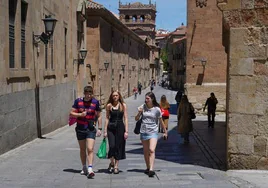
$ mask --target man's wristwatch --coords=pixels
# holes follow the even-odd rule
[[[97,129],[101,131],[102,129],[103,128],[99,128]]]

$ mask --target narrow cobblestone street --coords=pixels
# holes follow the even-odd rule
[[[145,166],[142,151],[142,147],[138,136],[133,133],[133,129],[135,124],[134,117],[137,111],[137,107],[144,101],[144,95],[148,90],[147,88],[135,101],[133,96],[125,100],[128,106],[129,122],[129,136],[126,147],[127,155],[127,159],[120,162],[119,166],[120,170],[120,174],[116,175],[107,173],[107,168],[109,163],[108,159],[99,159],[95,157],[94,164],[94,168],[96,175],[94,179],[88,179],[84,176],[80,175],[81,166],[79,156],[79,148],[75,136],[74,127],[66,126],[45,136],[47,139],[37,139],[5,154],[0,157],[0,187],[7,188],[22,187],[20,188],[39,187],[45,187],[49,188],[56,187],[115,187],[184,187],[205,187],[254,187],[253,185],[241,179],[228,176],[226,172],[222,171],[225,167],[225,157],[226,145],[224,116],[217,116],[215,129],[207,129],[206,117],[202,116],[198,116],[194,122],[194,131],[191,135],[189,145],[184,145],[177,132],[176,126],[177,122],[176,115],[172,114],[169,121],[169,138],[166,142],[162,139],[160,133],[156,153],[156,161],[155,165],[156,175],[153,179],[143,173]],[[159,101],[162,94],[165,94],[172,107],[175,107],[175,99],[176,92],[164,89],[160,87],[156,87],[154,91]],[[96,153],[103,137],[96,139],[95,153]],[[105,117],[105,113],[103,113],[103,118]]]

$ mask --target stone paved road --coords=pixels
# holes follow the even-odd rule
[[[129,115],[130,132],[126,147],[127,153],[127,159],[120,162],[120,174],[116,175],[112,174],[108,174],[106,170],[109,163],[108,159],[99,159],[95,156],[94,165],[96,175],[94,179],[88,179],[84,176],[80,175],[81,166],[79,158],[79,149],[75,136],[74,127],[70,127],[66,126],[52,133],[45,135],[46,139],[37,139],[5,154],[0,157],[0,188],[24,188],[39,187],[46,188],[60,187],[64,188],[79,187],[91,188],[116,187],[151,187],[155,188],[162,187],[186,188],[195,187],[220,187],[224,188],[239,187],[254,187],[254,186],[238,177],[228,176],[226,172],[218,169],[224,168],[224,154],[225,149],[221,149],[218,145],[214,143],[215,139],[225,141],[224,134],[219,134],[225,129],[224,125],[216,127],[215,130],[208,130],[206,126],[205,117],[197,117],[194,123],[195,131],[191,136],[189,145],[184,145],[176,131],[176,116],[171,114],[169,128],[169,139],[165,142],[159,134],[159,141],[157,147],[155,168],[157,175],[153,178],[149,178],[143,172],[145,166],[139,137],[132,132],[135,124],[134,117],[138,107],[144,100],[144,96],[145,91],[135,101],[133,97],[126,99]],[[165,94],[172,105],[176,102],[174,100],[176,92],[157,87],[154,90],[159,101],[162,94]],[[95,152],[96,154],[102,138],[97,138]],[[218,116],[218,120],[224,120],[224,117]]]

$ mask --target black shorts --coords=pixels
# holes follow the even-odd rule
[[[162,119],[169,119],[169,116],[162,116]]]
[[[84,129],[80,129],[77,127],[75,128],[77,139],[78,140],[83,140],[89,138],[94,139],[95,141],[96,135],[96,128],[92,129],[94,130]]]

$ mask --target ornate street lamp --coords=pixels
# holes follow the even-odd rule
[[[53,35],[57,20],[56,19],[51,17],[51,15],[50,15],[48,16],[47,16],[43,19],[42,19],[44,23],[45,27],[45,32],[41,32],[43,33],[40,35],[35,35],[33,32],[33,43],[36,44],[40,42],[41,40],[44,44],[48,44],[48,42],[51,36]]]

